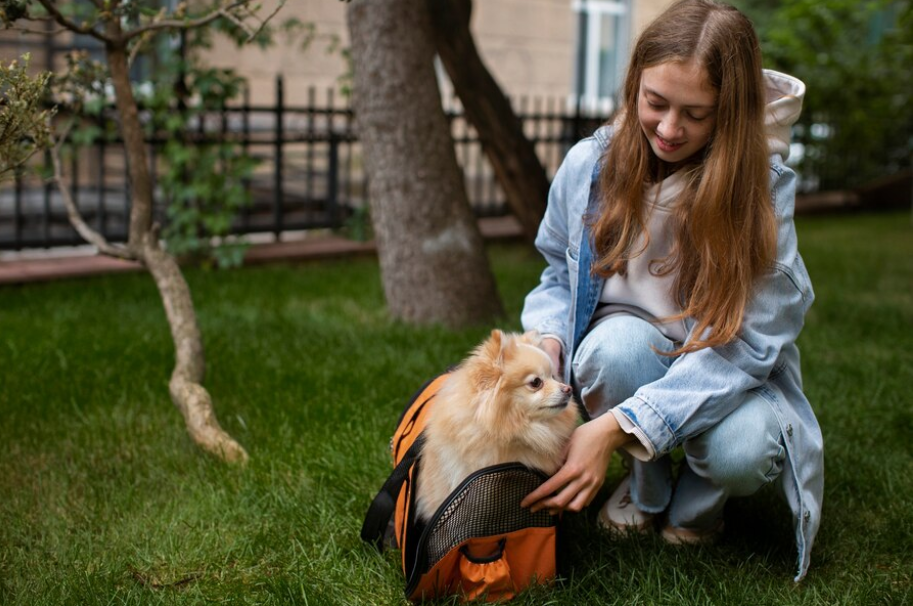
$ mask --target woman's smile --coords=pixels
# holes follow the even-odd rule
[[[660,135],[656,132],[656,143],[659,148],[663,151],[670,154],[673,153],[685,144],[685,141],[676,142],[672,142],[665,139]]]

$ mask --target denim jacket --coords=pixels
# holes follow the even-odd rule
[[[819,425],[802,388],[797,339],[814,296],[808,275],[797,248],[797,237],[793,221],[796,175],[784,165],[780,154],[773,153],[770,166],[771,190],[778,223],[777,259],[773,268],[760,280],[746,309],[740,336],[728,344],[681,355],[674,360],[664,378],[644,386],[617,407],[651,443],[654,457],[659,457],[718,423],[742,401],[740,395],[752,390],[769,401],[777,415],[787,455],[779,482],[793,515],[798,552],[797,582],[806,575],[814,539],[820,524],[823,493],[823,441]],[[596,180],[612,129],[605,126],[570,150],[552,183],[547,210],[535,242],[548,264],[537,287],[527,296],[521,318],[524,329],[556,336],[562,341],[565,381],[571,383],[571,360],[586,331],[598,303],[604,280],[590,272],[593,256],[583,216],[598,207]],[[686,318],[686,329],[693,329],[695,320]]]

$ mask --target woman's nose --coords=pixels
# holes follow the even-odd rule
[[[682,131],[681,122],[678,115],[670,112],[665,115],[657,128],[657,131],[662,138],[669,140],[674,140]]]

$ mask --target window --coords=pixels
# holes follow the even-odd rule
[[[630,22],[629,0],[576,0],[572,6],[574,11],[578,13],[578,29],[577,64],[575,86],[575,94],[586,108],[603,108],[610,111],[614,108],[617,93],[622,85],[628,56],[628,45]]]

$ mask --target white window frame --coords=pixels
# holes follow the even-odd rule
[[[616,43],[617,47],[616,72],[619,76],[617,85],[621,86],[628,58],[628,42],[630,38],[631,16],[631,0],[573,0],[572,9],[577,14],[586,13],[586,46],[584,53],[585,70],[583,74],[583,83],[575,82],[574,99],[579,93],[582,106],[593,111],[613,111],[615,101],[612,96],[603,96],[599,95],[600,75],[600,43],[604,16],[613,16],[621,20]],[[579,70],[575,70],[575,77],[579,77]],[[575,55],[575,61],[579,61],[579,56]],[[584,35],[584,32],[578,32],[578,36]]]

